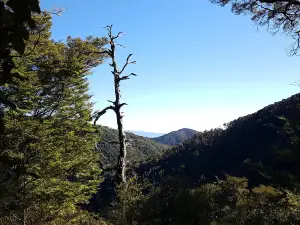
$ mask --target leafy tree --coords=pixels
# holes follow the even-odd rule
[[[9,111],[5,116],[6,130],[4,140],[4,149],[0,154],[0,171],[1,175],[0,186],[0,224],[76,224],[89,222],[88,214],[80,210],[79,204],[85,204],[96,190],[101,180],[97,154],[94,149],[97,138],[95,131],[91,123],[91,106],[90,97],[87,93],[88,85],[86,77],[94,67],[102,63],[103,55],[96,54],[106,42],[106,38],[97,38],[89,37],[84,40],[77,38],[68,37],[66,42],[57,42],[50,40],[51,14],[44,12],[41,16],[36,16],[37,28],[43,28],[42,32],[35,30],[30,33],[27,46],[23,57],[13,57],[16,66],[15,71],[27,78],[23,81],[15,79],[1,90],[2,94],[10,98],[19,106],[17,111]],[[39,39],[38,45],[34,45],[37,35]]]
[[[281,31],[292,37],[295,42],[291,45],[290,54],[292,55],[296,55],[300,48],[300,38],[299,33],[300,29],[299,25],[300,19],[300,1],[296,0],[209,0],[212,2],[222,6],[229,5],[230,3],[233,12],[238,15],[243,14],[247,14],[251,15],[251,19],[259,26],[266,26],[275,34]]]
[[[271,184],[282,187],[293,189],[299,186],[299,174],[300,169],[299,165],[299,124],[300,120],[299,113],[300,95],[297,94],[289,98],[268,106],[252,114],[233,121],[228,124],[226,129],[217,129],[200,133],[185,142],[181,145],[174,148],[155,164],[150,167],[146,165],[143,173],[144,165],[140,165],[140,171],[154,181],[160,181],[159,171],[163,170],[165,174],[172,176],[177,174],[182,171],[183,176],[187,177],[192,183],[207,182],[214,180],[216,176],[222,179],[227,174],[236,176],[247,177],[251,186],[261,184]]]
[[[126,183],[122,183],[118,185],[116,189],[117,193],[116,200],[113,202],[108,215],[109,221],[116,225],[135,224],[141,208],[145,202],[147,197],[143,195],[143,189],[150,184],[145,181],[139,182],[137,177],[130,177]]]
[[[289,98],[268,106],[257,112],[233,121],[227,124],[225,129],[216,129],[199,133],[189,140],[171,150],[161,159],[153,165],[140,165],[141,175],[150,179],[157,188],[144,196],[142,203],[138,203],[138,211],[132,216],[133,220],[128,223],[147,224],[289,224],[299,224],[300,201],[299,194],[299,179],[300,165],[299,161],[300,125],[299,110],[300,95],[297,94]],[[248,178],[227,177],[229,175]]]
[[[20,0],[1,0],[0,3],[0,88],[2,89],[5,84],[11,82],[13,77],[22,78],[19,73],[16,72],[12,73],[12,69],[16,66],[15,65],[11,56],[11,52],[15,51],[22,55],[25,49],[25,41],[29,39],[29,31],[37,27],[35,21],[32,17],[32,13],[40,13],[39,0],[18,1]],[[0,94],[0,149],[4,148],[3,147],[4,124],[3,120],[4,112],[4,106],[8,106],[14,110],[17,106],[11,101],[4,96]]]
[[[247,161],[247,165],[254,170],[257,171],[270,181],[274,185],[279,187],[284,186],[291,190],[299,192],[300,190],[300,180],[299,176],[300,168],[300,154],[299,150],[300,138],[300,119],[295,119],[296,115],[295,115],[289,119],[287,117],[281,116],[277,118],[277,124],[279,124],[277,134],[278,132],[277,143],[279,143],[271,147],[267,150],[272,158],[269,163],[264,163],[264,164],[259,161],[251,160]],[[296,108],[300,108],[300,104],[296,104]]]
[[[213,183],[203,184],[196,188],[192,189],[187,189],[183,179],[178,179],[168,178],[161,183],[158,188],[154,189],[147,194],[143,196],[141,189],[145,188],[134,182],[130,183],[130,191],[124,192],[124,189],[119,189],[119,199],[128,203],[128,198],[131,204],[127,204],[125,221],[118,213],[122,214],[122,210],[116,206],[112,219],[117,224],[141,224],[145,225],[160,224],[209,224],[213,225],[260,224],[299,224],[300,203],[299,195],[289,191],[287,194],[271,186],[265,186],[261,185],[250,189],[248,187],[248,181],[246,178],[232,177],[228,176],[225,180],[221,180],[217,183]],[[117,213],[119,219],[114,219]]]

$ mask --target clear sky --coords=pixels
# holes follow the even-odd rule
[[[134,53],[133,59],[137,61],[136,65],[129,66],[127,72],[136,72],[139,76],[123,83],[122,90],[122,99],[130,105],[124,108],[125,115],[124,120],[126,130],[139,130],[155,132],[168,132],[185,127],[195,129],[200,131],[220,126],[224,123],[256,111],[263,107],[297,93],[299,89],[291,84],[299,79],[299,58],[287,56],[286,49],[292,41],[283,35],[273,36],[263,28],[257,29],[248,16],[237,16],[232,14],[229,7],[223,8],[212,4],[207,0],[105,0],[41,0],[41,5],[44,10],[58,7],[67,10],[59,17],[54,17],[52,33],[54,40],[64,40],[68,35],[83,37],[90,35],[103,36],[107,33],[102,27],[113,24],[115,32],[123,31],[127,34],[118,41],[128,48],[118,50],[118,59],[119,63],[123,62],[128,53]],[[113,79],[108,65],[102,65],[95,69],[93,75],[89,77],[91,92],[94,96],[95,109],[102,109],[108,105],[107,99],[114,100]],[[112,127],[116,127],[115,117],[112,111],[100,119],[99,123]]]

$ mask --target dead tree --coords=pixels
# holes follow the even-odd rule
[[[129,54],[124,65],[119,70],[116,60],[116,45],[120,46],[125,47],[121,45],[116,43],[116,39],[124,34],[120,31],[115,37],[112,33],[112,25],[104,27],[108,30],[109,48],[102,53],[107,54],[111,61],[112,62],[108,64],[113,68],[112,72],[114,79],[115,101],[107,101],[113,104],[100,111],[95,113],[95,117],[94,124],[96,124],[97,120],[109,110],[113,110],[115,112],[117,121],[118,129],[118,134],[119,140],[111,142],[114,144],[119,144],[119,153],[117,165],[116,170],[118,183],[126,182],[126,161],[127,153],[126,146],[129,140],[126,140],[126,137],[123,126],[123,122],[122,120],[124,116],[122,112],[121,113],[121,108],[127,104],[121,102],[120,85],[121,81],[128,80],[132,76],[136,76],[135,72],[128,75],[122,75],[129,64],[135,64],[135,61],[130,61],[132,54]]]

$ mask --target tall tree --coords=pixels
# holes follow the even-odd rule
[[[26,78],[31,78],[23,81],[15,79],[1,90],[1,94],[5,95],[18,105],[18,111],[9,111],[5,116],[6,130],[4,140],[4,150],[0,152],[0,224],[60,224],[76,223],[83,215],[77,205],[86,202],[96,190],[101,180],[97,154],[94,150],[96,135],[91,123],[91,106],[90,97],[87,93],[88,89],[87,76],[91,69],[102,63],[104,56],[92,52],[100,51],[106,42],[106,38],[97,38],[89,37],[84,40],[77,38],[68,37],[66,42],[57,42],[50,40],[51,15],[46,12],[36,18],[38,28],[43,28],[43,32],[31,31],[23,58],[13,54],[16,67],[14,70]],[[34,44],[37,37],[40,39],[39,44],[35,46]]]
[[[25,49],[25,43],[29,38],[29,31],[36,28],[36,24],[34,19],[32,17],[34,13],[41,13],[38,0],[23,1],[15,0],[0,0],[0,88],[2,89],[6,83],[10,83],[13,77],[18,78],[23,78],[16,72],[12,73],[12,69],[16,66],[15,65],[11,56],[11,52],[15,51],[22,55]],[[4,111],[4,107],[7,106],[15,110],[16,105],[11,101],[4,96],[0,95],[0,149],[3,149],[4,121],[3,123]]]
[[[251,15],[251,19],[259,26],[266,26],[270,29],[273,34],[275,34],[281,31],[285,33],[294,39],[294,43],[292,44],[289,53],[296,56],[299,51],[300,47],[300,28],[299,24],[300,20],[300,0],[209,0],[212,2],[222,6],[231,5],[232,12],[238,15],[243,14],[247,14]]]
[[[127,154],[126,145],[128,141],[125,134],[122,120],[124,116],[122,115],[121,108],[128,103],[121,103],[120,85],[121,81],[128,80],[132,76],[138,76],[134,73],[130,73],[129,75],[123,75],[123,73],[129,64],[135,64],[137,61],[130,61],[130,59],[133,54],[129,54],[124,65],[119,70],[116,60],[116,45],[123,46],[117,43],[116,44],[116,39],[124,34],[120,31],[115,37],[112,33],[112,25],[109,26],[105,26],[108,31],[109,44],[110,48],[102,52],[106,54],[111,58],[111,63],[109,64],[112,68],[112,72],[114,79],[115,101],[110,101],[113,105],[107,107],[101,111],[97,112],[96,111],[94,124],[96,124],[97,120],[104,114],[109,110],[115,111],[118,128],[118,134],[119,140],[116,142],[112,142],[112,144],[119,144],[120,147],[116,172],[117,172],[117,179],[118,183],[122,182],[126,182],[126,168],[127,158],[126,160]]]

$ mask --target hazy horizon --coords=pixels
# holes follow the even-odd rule
[[[131,132],[137,135],[146,137],[151,138],[153,138],[161,136],[167,133],[159,133],[148,131],[139,131],[131,130],[128,132]]]
[[[125,45],[126,49],[118,48],[117,53],[117,59],[120,65],[126,58],[127,54],[134,53],[133,58],[138,64],[128,67],[127,72],[135,72],[138,76],[124,82],[121,87],[123,101],[129,104],[125,108],[124,126],[126,130],[131,130],[161,133],[165,133],[185,127],[201,131],[221,126],[225,123],[254,112],[268,105],[289,97],[297,92],[300,88],[290,85],[299,79],[298,70],[298,57],[288,57],[285,50],[293,41],[282,35],[273,36],[263,28],[257,29],[248,16],[234,16],[228,7],[220,7],[205,1],[194,0],[188,1],[165,0],[141,1],[137,0],[125,1],[101,1],[91,0],[89,4],[82,4],[77,0],[45,0],[41,2],[42,8],[49,9],[56,7],[67,9],[60,17],[54,16],[53,22],[52,35],[55,40],[64,40],[68,35],[83,37],[90,35],[99,36],[105,36],[106,32],[102,27],[110,24],[114,24],[113,32],[123,31],[127,34],[120,39],[119,43]],[[109,105],[107,101],[114,99],[113,84],[113,79],[106,61],[104,65],[100,65],[89,78],[91,94],[95,103],[95,109],[102,109]],[[100,124],[116,128],[115,116],[111,111],[99,119]],[[111,8],[115,11],[112,17]]]

